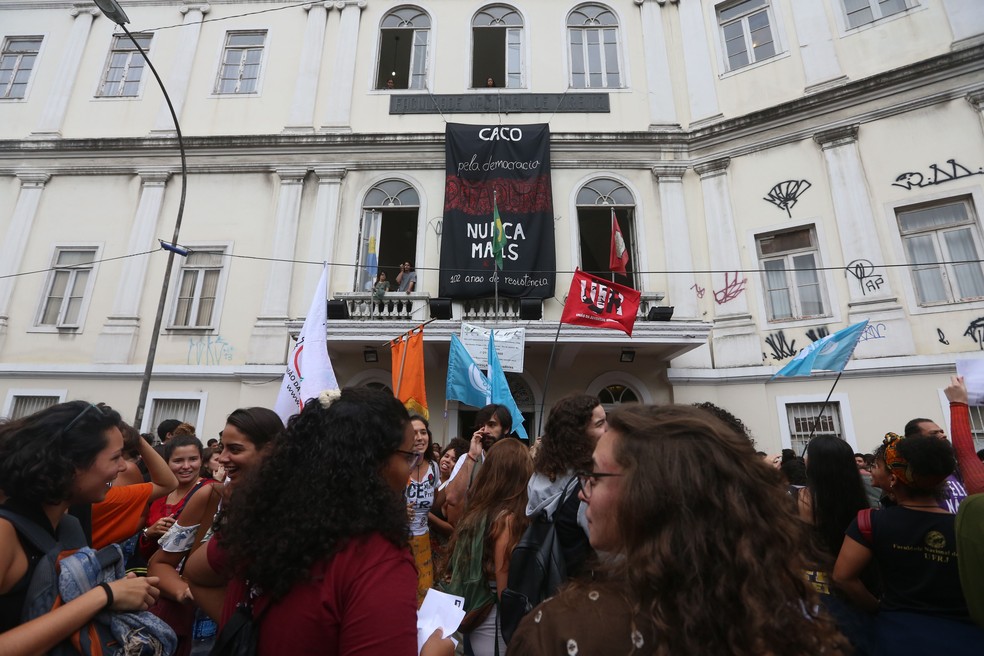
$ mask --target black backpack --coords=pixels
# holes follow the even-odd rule
[[[511,558],[506,589],[502,593],[499,605],[499,621],[503,639],[508,643],[523,617],[544,600],[554,595],[560,586],[568,580],[567,568],[558,537],[555,519],[560,509],[577,487],[577,476],[571,478],[565,486],[561,499],[552,516],[544,509],[533,516],[528,527],[514,549]]]

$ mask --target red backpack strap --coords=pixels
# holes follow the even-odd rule
[[[858,527],[861,534],[865,541],[870,545],[873,541],[873,534],[871,520],[871,507],[858,511],[857,518]]]

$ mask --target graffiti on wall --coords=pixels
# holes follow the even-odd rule
[[[232,360],[234,349],[220,334],[216,336],[204,336],[196,338],[190,338],[187,356],[187,365],[218,365]]]
[[[920,172],[906,172],[898,175],[892,185],[908,190],[914,187],[919,188],[936,185],[975,175],[984,175],[984,167],[979,167],[977,171],[973,171],[967,167],[957,163],[955,159],[947,159],[945,167],[934,164],[929,165],[929,170],[927,176]]]
[[[863,259],[857,259],[849,263],[845,270],[857,280],[862,295],[872,292],[878,291],[884,283],[884,279],[882,275],[876,271],[874,266],[869,260]]]
[[[714,291],[714,297],[717,304],[721,305],[733,300],[739,296],[744,291],[747,284],[747,278],[743,278],[739,279],[739,272],[732,274],[725,274],[725,285],[722,289]]]
[[[811,328],[806,332],[806,336],[813,342],[815,342],[829,335],[830,334],[828,328],[824,326],[822,326],[816,329]]]
[[[811,183],[805,180],[789,180],[778,183],[771,188],[768,195],[763,199],[773,204],[781,210],[786,211],[788,217],[791,218],[791,208],[795,205],[799,198],[806,190],[812,186]]]
[[[707,288],[702,287],[695,283],[690,289],[695,290],[695,293],[698,299],[702,299],[704,296]]]
[[[788,341],[784,332],[782,330],[769,334],[765,339],[765,341],[772,351],[771,358],[777,361],[793,356],[798,352],[795,348],[795,340]]]
[[[886,338],[887,326],[883,323],[879,323],[875,324],[869,323],[859,337],[859,342],[869,341],[875,339],[882,339]]]
[[[946,345],[949,345],[949,341],[946,339],[945,335],[941,329],[937,328],[936,330],[938,338],[939,343]]]
[[[970,322],[963,336],[970,337],[977,345],[980,350],[984,350],[984,317],[981,317]]]

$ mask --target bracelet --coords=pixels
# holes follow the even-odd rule
[[[469,453],[470,454],[466,454],[468,458],[472,460],[473,462],[478,463],[478,459],[474,457]]]
[[[103,582],[98,585],[105,591],[107,598],[106,603],[102,610],[109,610],[112,606],[114,602],[114,595],[112,590],[108,583]]]

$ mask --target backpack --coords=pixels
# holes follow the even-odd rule
[[[66,515],[60,520],[55,537],[28,518],[4,508],[0,508],[0,517],[11,522],[19,535],[41,553],[30,579],[21,616],[22,623],[33,620],[72,600],[92,587],[85,585],[93,580],[111,582],[123,575],[123,555],[119,545],[111,545],[96,552],[88,547],[82,526],[74,516]],[[102,611],[49,651],[49,656],[103,656],[128,654],[172,654],[176,643],[173,632],[148,613],[123,613]],[[121,631],[126,632],[126,646],[119,639]],[[71,595],[65,591],[71,587]]]
[[[555,516],[576,488],[578,480],[576,476],[570,479],[563,490],[560,502],[552,515],[545,508],[535,515],[511,555],[506,589],[501,594],[499,616],[502,635],[507,644],[524,616],[540,603],[555,594],[557,590],[567,579],[567,568],[558,537]]]

